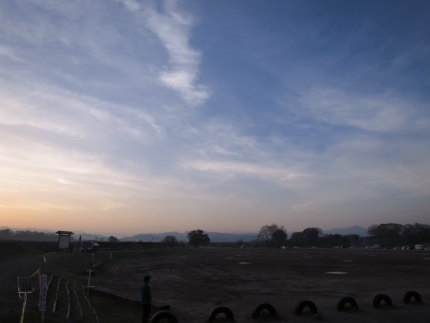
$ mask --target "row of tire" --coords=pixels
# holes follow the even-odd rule
[[[226,321],[234,322],[235,320],[234,315],[230,308],[223,306],[219,306],[212,310],[209,315],[208,322],[214,322],[221,317]],[[261,303],[252,311],[252,318],[257,319],[263,316],[273,318],[278,317],[278,314],[274,306],[268,303]],[[294,311],[295,315],[300,316],[305,313],[318,314],[318,309],[314,302],[308,300],[304,300],[298,303]],[[358,303],[353,297],[349,297],[344,297],[337,303],[337,311],[358,311]],[[169,310],[163,310],[154,314],[149,323],[157,323],[163,321],[167,321],[170,323],[177,323],[177,319]],[[390,297],[385,294],[378,294],[374,297],[372,305],[374,308],[391,307],[393,303]],[[422,303],[422,297],[417,291],[409,291],[405,293],[403,300],[405,304]]]

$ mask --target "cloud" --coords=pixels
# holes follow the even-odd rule
[[[418,120],[412,120],[415,109],[409,105],[410,103],[392,93],[370,96],[362,95],[360,96],[353,93],[349,93],[338,89],[317,87],[304,92],[299,101],[303,110],[299,113],[311,118],[322,121],[334,125],[342,125],[356,127],[365,130],[370,131],[391,132],[402,131],[407,128],[418,124]]]
[[[197,79],[199,71],[199,66],[202,54],[190,46],[191,30],[194,23],[191,16],[181,11],[178,7],[176,1],[170,0],[164,1],[162,9],[157,10],[155,5],[146,5],[142,6],[137,1],[127,0],[123,3],[129,10],[137,14],[140,14],[145,21],[147,26],[158,38],[166,50],[169,58],[169,67],[160,73],[159,78],[162,83],[178,92],[188,103],[194,106],[203,104],[210,96],[209,90],[205,86],[197,84]]]
[[[158,123],[158,117],[148,112],[122,105],[113,104],[101,98],[96,98],[72,92],[64,88],[41,83],[29,85],[28,81],[24,81],[20,84],[10,84],[0,79],[1,88],[0,93],[0,103],[3,107],[0,111],[0,125],[5,125],[16,127],[34,128],[48,133],[79,138],[90,143],[97,137],[103,137],[107,138],[113,135],[117,138],[110,143],[118,143],[129,137],[137,138],[144,143],[162,134],[164,125]]]
[[[193,161],[187,162],[182,166],[186,169],[192,169],[205,172],[211,172],[223,174],[227,176],[234,176],[240,174],[248,175],[279,183],[285,183],[289,185],[300,180],[310,175],[302,172],[290,169],[271,166],[265,166],[260,164],[256,164],[235,162],[212,161],[202,160]]]
[[[0,56],[4,56],[15,61],[22,62],[22,59],[19,58],[15,52],[14,49],[8,46],[2,45],[0,45]]]

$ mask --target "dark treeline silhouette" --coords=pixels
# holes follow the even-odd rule
[[[408,224],[404,225],[393,223],[387,223],[385,224],[373,225],[369,227],[368,232],[369,236],[378,244],[382,247],[391,247],[408,246],[412,247],[418,244],[430,244],[430,225],[417,223],[413,224]]]
[[[56,241],[58,240],[58,236],[54,233],[49,233],[24,230],[26,231],[14,231],[10,229],[2,229],[4,230],[0,230],[0,240],[19,241]]]
[[[321,229],[316,227],[307,228],[300,232],[293,232],[289,238],[285,226],[279,226],[275,224],[265,225],[261,228],[258,234],[259,239],[248,244],[253,245],[258,245],[278,248],[283,246],[288,247],[314,247],[331,248],[336,247],[340,248],[359,247],[364,247],[378,245],[384,248],[404,247],[413,249],[415,245],[430,245],[430,225],[417,223],[413,224],[408,224],[384,223],[386,224],[373,225],[368,228],[368,236],[364,237],[354,234],[347,235],[333,234],[324,235]],[[58,236],[54,233],[49,233],[25,230],[21,231],[14,231],[10,229],[4,229],[0,231],[0,240],[17,241],[58,241]],[[210,244],[210,239],[203,230],[195,230],[188,233],[189,244],[195,246]],[[175,237],[171,236],[166,236],[160,244],[168,246],[184,245],[179,243]],[[112,243],[118,243],[120,240],[113,236],[107,240]],[[239,241],[233,245],[243,245],[244,241]]]
[[[426,245],[430,244],[430,225],[417,223],[404,225],[392,223],[386,224],[373,225],[368,228],[368,237],[361,237],[356,234],[345,235],[333,234],[323,235],[322,230],[316,227],[311,227],[299,232],[293,232],[289,240],[285,227],[274,224],[261,227],[258,236],[261,244],[271,247],[278,247],[282,246],[291,247],[317,247],[330,248],[369,247],[377,245],[384,248],[405,247],[412,250],[416,244]]]

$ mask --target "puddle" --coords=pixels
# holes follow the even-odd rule
[[[244,265],[248,265],[252,263],[247,262],[239,262],[239,264]]]
[[[333,271],[331,272],[326,272],[326,274],[341,275],[349,274],[346,272],[337,271]]]

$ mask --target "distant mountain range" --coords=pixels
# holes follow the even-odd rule
[[[179,241],[187,241],[187,232],[164,232],[162,233],[153,233],[139,234],[119,239],[121,241],[132,241],[155,242],[159,242],[167,236],[174,236]],[[231,233],[209,232],[205,231],[208,235],[211,242],[236,242],[240,240],[244,242],[249,242],[257,239],[257,233]],[[345,235],[356,234],[362,237],[367,235],[367,229],[359,226],[352,226],[352,227],[332,229],[323,231],[323,234],[336,234]],[[83,240],[107,240],[108,236],[96,234],[90,234],[79,231],[74,231],[73,237],[78,240],[80,235]],[[17,228],[12,228],[1,226],[0,230],[9,229],[16,231],[24,231],[24,230],[50,233],[54,233],[54,231],[32,228],[19,229]],[[293,232],[288,232],[289,236]]]

